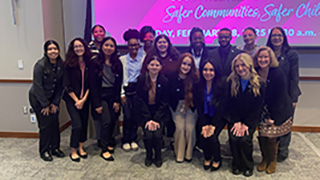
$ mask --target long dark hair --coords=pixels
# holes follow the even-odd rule
[[[121,67],[121,63],[119,59],[117,44],[114,38],[110,37],[105,37],[102,41],[100,47],[99,53],[97,59],[95,61],[99,66],[99,76],[101,76],[104,74],[102,73],[103,67],[104,62],[105,64],[105,59],[106,59],[105,55],[102,49],[103,46],[106,41],[110,40],[114,43],[115,47],[115,51],[112,53],[110,58],[111,68],[113,72],[114,73],[118,71]]]
[[[54,44],[57,48],[59,50],[59,54],[57,58],[57,60],[62,60],[61,56],[60,55],[60,48],[57,42],[53,40],[47,40],[44,45],[44,56],[48,59],[50,58],[47,56],[47,52],[48,48],[51,44]]]
[[[148,68],[145,74],[145,82],[143,88],[145,91],[149,91],[151,87],[151,80],[149,75],[149,71]],[[154,56],[149,57],[151,58],[146,59],[147,63],[147,67],[149,65],[151,61],[155,60],[158,61],[162,66],[162,62],[159,58],[159,57],[154,55]]]
[[[178,50],[174,47],[173,46],[170,40],[166,35],[162,34],[163,35],[160,35],[155,38],[154,45],[147,53],[148,54],[156,55],[160,57],[160,54],[156,44],[157,44],[158,41],[162,38],[164,38],[168,43],[167,56],[169,56],[174,60],[178,59],[179,58],[179,54],[180,54]]]
[[[193,88],[194,82],[198,81],[199,77],[199,74],[195,65],[194,59],[192,55],[189,53],[183,53],[179,58],[178,60],[178,64],[176,72],[179,74],[181,72],[180,68],[185,58],[188,57],[191,59],[191,68],[189,72],[187,74],[186,78],[183,80],[185,93],[185,107],[188,108],[192,107],[194,106],[193,99]]]
[[[285,53],[291,49],[291,48],[288,43],[287,37],[284,30],[280,27],[274,27],[270,32],[267,43],[266,45],[272,49],[273,51],[274,49],[274,47],[271,41],[271,38],[273,30],[277,29],[280,30],[283,37],[283,42],[281,50],[281,52],[284,52]]]
[[[84,47],[84,51],[83,58],[84,62],[88,65],[89,62],[92,56],[90,49],[89,50],[88,45],[84,39],[78,37],[78,38],[73,39],[70,43],[67,50],[65,64],[67,67],[71,67],[75,68],[79,67],[78,55],[74,52],[74,45],[75,41],[80,41]]]

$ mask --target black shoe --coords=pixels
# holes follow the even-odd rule
[[[43,155],[42,153],[40,157],[45,161],[52,161],[53,159],[51,155],[47,150],[45,153],[44,151]]]
[[[152,164],[152,160],[151,159],[147,159],[146,157],[145,161],[145,165],[148,167],[150,167]]]
[[[234,175],[238,175],[242,173],[240,169],[235,169],[237,168],[233,169],[232,168],[232,172]]]
[[[252,169],[250,170],[245,170],[243,173],[244,176],[249,177],[253,175],[253,170]]]
[[[60,158],[65,157],[65,154],[59,149],[55,149],[52,151],[52,155],[53,155]]]
[[[157,159],[154,163],[157,168],[160,168],[161,167],[163,162],[162,163],[162,159],[158,160]]]
[[[104,160],[109,161],[114,161],[114,159],[111,155],[109,158],[105,158],[103,155],[103,153],[100,154],[100,155]]]
[[[79,149],[77,152],[78,156],[79,156],[84,159],[85,159],[89,156],[87,154],[83,155],[80,154]]]
[[[210,169],[211,165],[211,163],[208,164],[210,165],[205,165],[203,162],[203,166],[204,170],[206,170]]]
[[[76,158],[72,158],[72,155],[71,152],[69,156],[72,161],[76,162],[80,162],[80,157]]]
[[[108,146],[107,148],[109,153],[112,154],[114,153],[114,147]],[[113,149],[110,149],[111,148]]]
[[[286,160],[287,158],[288,157],[280,156],[278,154],[277,158],[277,162],[281,162],[280,163]]]
[[[190,159],[183,158],[185,159],[183,160],[189,163],[192,162],[192,158]]]
[[[209,170],[213,171],[216,171],[221,168],[222,164],[222,161],[220,161],[218,167],[213,167],[211,164],[211,169]]]

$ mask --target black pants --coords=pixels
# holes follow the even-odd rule
[[[69,114],[71,118],[72,124],[72,130],[70,140],[70,147],[74,148],[78,148],[79,147],[79,143],[82,143],[86,141],[87,139],[88,116],[89,110],[89,104],[87,100],[84,104],[82,109],[80,110],[78,110],[75,106],[73,102],[66,102],[67,109]]]
[[[253,150],[253,144],[252,142],[253,134],[255,130],[254,128],[252,129],[249,128],[249,135],[245,135],[242,137],[237,137],[230,131],[233,126],[233,125],[229,124],[228,126],[230,147],[232,154],[233,158],[232,163],[232,168],[234,169],[238,169],[243,171],[248,170],[252,170],[254,165],[252,156]]]
[[[154,158],[156,161],[162,159],[161,153],[161,149],[163,141],[163,122],[159,122],[160,126],[160,128],[155,131],[149,131],[149,130],[145,128],[145,122],[143,125],[144,135],[143,137],[144,143],[146,150],[146,158],[150,160],[153,158],[153,150],[154,150],[155,157]],[[157,110],[155,105],[148,105],[151,116],[153,117]]]
[[[134,105],[135,100],[135,95],[126,95],[126,103],[123,107],[123,113],[124,117],[123,124],[123,135],[122,142],[123,144],[128,143],[130,143],[136,141],[137,137],[137,131],[138,125],[136,117],[134,116],[135,112]]]
[[[40,138],[39,145],[39,149],[40,155],[41,155],[46,152],[51,150],[58,149],[60,146],[60,141],[59,120],[59,110],[57,113],[53,114],[50,113],[47,117],[40,112],[43,108],[37,100],[35,96],[30,93],[29,94],[29,101],[36,115],[39,129],[39,140]]]
[[[220,143],[218,138],[225,125],[226,124],[220,124],[216,126],[216,127],[213,135],[207,138],[204,138],[203,135],[201,135],[199,137],[199,144],[202,149],[203,149],[204,157],[205,160],[208,161],[212,159],[212,156],[215,162],[220,162],[222,158],[221,159],[220,147]],[[201,134],[201,132],[199,133]]]

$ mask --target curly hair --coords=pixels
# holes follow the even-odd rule
[[[84,39],[78,37],[78,38],[73,39],[70,43],[68,47],[68,49],[66,55],[65,65],[69,67],[75,67],[73,68],[79,67],[78,55],[75,53],[74,49],[74,45],[75,41],[80,41],[83,46],[84,46],[84,50],[83,59],[86,64],[89,62],[92,56],[90,49],[89,50],[88,45]]]

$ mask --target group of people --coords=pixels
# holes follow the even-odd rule
[[[288,156],[288,148],[291,136],[291,129],[294,111],[300,92],[299,86],[298,55],[289,45],[284,30],[280,27],[276,27],[271,30],[266,46],[259,46],[255,44],[257,36],[253,27],[246,28],[243,33],[244,46],[235,47],[230,44],[232,38],[230,29],[224,28],[219,31],[218,38],[220,46],[210,51],[205,45],[203,31],[195,26],[190,32],[190,46],[187,52],[181,54],[171,43],[166,35],[156,35],[152,27],[146,25],[139,31],[135,29],[128,29],[123,36],[128,48],[128,54],[120,56],[115,38],[105,36],[106,31],[102,25],[95,25],[92,29],[94,40],[88,44],[81,38],[76,38],[70,42],[64,63],[59,54],[59,45],[53,40],[47,41],[44,46],[44,56],[35,64],[33,82],[29,95],[30,103],[36,113],[40,134],[40,156],[45,161],[53,161],[52,156],[65,157],[64,153],[59,149],[60,141],[58,117],[61,96],[65,101],[72,123],[70,143],[71,150],[70,157],[72,161],[79,162],[81,158],[88,158],[83,144],[87,139],[88,118],[90,105],[99,147],[102,149],[100,156],[107,161],[114,161],[112,154],[116,145],[115,138],[120,132],[118,120],[121,106],[123,110],[123,128],[122,149],[126,151],[139,149],[137,141],[137,129],[140,124],[143,130],[143,140],[146,151],[145,165],[150,166],[154,163],[156,167],[161,167],[162,163],[161,149],[163,145],[163,136],[172,137],[175,157],[177,163],[192,161],[194,149],[196,145],[203,150],[204,158],[203,166],[205,170],[217,171],[222,165],[219,136],[224,126],[228,126],[229,143],[233,158],[232,163],[232,173],[238,175],[251,176],[253,172],[252,143],[254,131],[259,127],[259,143],[263,161],[257,166],[257,171],[275,172],[277,163],[285,160]]]

